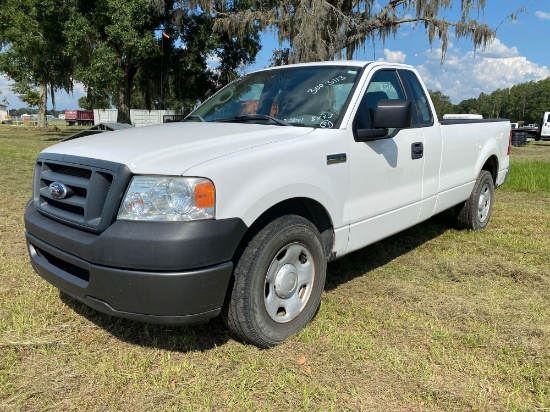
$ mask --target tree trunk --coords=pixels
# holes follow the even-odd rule
[[[131,124],[130,110],[131,100],[131,96],[133,81],[137,72],[137,68],[131,67],[126,69],[124,79],[119,83],[118,92],[118,109],[117,122]]]
[[[42,83],[39,87],[39,89],[40,101],[38,105],[38,127],[45,127],[47,123],[46,122],[46,118],[47,96],[47,86],[43,84]]]
[[[126,79],[120,82],[118,89],[118,106],[117,123],[124,123],[131,124],[130,113],[130,92],[127,87]]]

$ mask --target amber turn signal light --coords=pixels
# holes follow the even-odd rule
[[[198,208],[214,208],[215,204],[215,190],[214,186],[212,182],[205,182],[207,183],[202,183],[195,186],[195,206]]]

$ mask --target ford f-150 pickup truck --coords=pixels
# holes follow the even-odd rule
[[[198,323],[222,314],[229,328],[240,338],[262,347],[274,346],[306,326],[318,309],[324,287],[327,262],[403,230],[454,206],[459,227],[472,230],[484,229],[490,218],[495,188],[506,181],[509,171],[510,123],[506,120],[460,119],[438,120],[427,90],[412,66],[379,62],[345,61],[293,65],[253,72],[223,88],[181,122],[79,138],[52,146],[40,153],[35,166],[32,197],[25,209],[26,236],[31,262],[36,272],[63,292],[103,313],[135,320],[168,324]]]

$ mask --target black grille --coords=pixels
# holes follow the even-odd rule
[[[93,232],[101,232],[113,222],[116,217],[117,208],[130,176],[129,170],[122,164],[77,157],[56,155],[49,154],[47,159],[39,158],[36,164],[33,189],[33,196],[34,204],[40,212],[65,223]],[[66,195],[59,197],[49,186],[56,182],[60,183],[66,190]],[[117,186],[114,190],[113,185]]]
[[[89,271],[68,262],[62,259],[58,258],[51,254],[33,245],[34,248],[38,256],[44,259],[49,263],[65,272],[85,281],[89,283]]]
[[[64,165],[53,163],[49,163],[49,167],[53,172],[65,175],[84,178],[87,179],[91,179],[92,171],[88,169],[80,168]]]
[[[46,203],[52,207],[54,207],[64,211],[78,215],[84,216],[84,208],[68,204],[63,203],[52,199],[47,198],[43,198]]]

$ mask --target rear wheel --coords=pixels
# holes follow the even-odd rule
[[[304,328],[314,316],[319,306],[326,275],[326,260],[319,232],[313,224],[300,216],[288,215],[275,219],[258,232],[247,245],[236,266],[234,284],[224,318],[229,328],[241,338],[260,347],[274,346]]]
[[[486,227],[490,218],[494,197],[494,185],[492,176],[488,171],[482,170],[477,179],[469,199],[455,207],[457,227],[461,229],[480,230]]]

